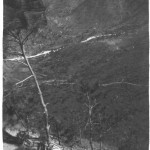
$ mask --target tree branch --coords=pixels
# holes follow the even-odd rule
[[[25,66],[29,66],[27,64],[21,61],[17,60],[19,62],[25,65]]]
[[[55,84],[58,85],[72,85],[77,83],[72,82],[70,83],[66,81],[68,80],[63,80],[51,79],[52,80],[43,81],[42,84],[46,84],[51,85]]]
[[[135,86],[139,86],[137,87],[142,86],[150,86],[148,85],[138,84],[127,82],[110,82],[112,83],[103,84],[99,84],[99,86],[107,87],[108,86],[120,84],[125,84]]]
[[[30,33],[28,33],[22,42],[23,45],[27,40],[29,36],[33,33],[34,29],[35,28],[33,28]]]
[[[49,132],[50,132],[50,128],[49,121],[48,122],[49,118],[48,111],[46,105],[44,101],[43,95],[41,89],[39,85],[38,79],[37,79],[36,75],[33,70],[25,53],[24,45],[21,41],[20,43],[20,47],[23,54],[24,60],[25,58],[26,63],[28,66],[30,71],[33,76],[34,79],[39,93],[41,104],[44,110],[45,118],[45,127],[47,138],[47,142],[48,146],[49,146],[51,139]]]
[[[30,76],[26,78],[21,81],[20,81],[14,85],[24,84],[22,83],[24,82],[34,76],[32,75],[30,75]]]
[[[8,30],[7,29],[7,34],[12,37],[14,38],[15,42],[17,42],[18,44],[19,40],[18,38],[12,31]]]

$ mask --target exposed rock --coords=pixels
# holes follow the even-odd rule
[[[148,11],[147,2],[146,2],[142,0],[138,1],[130,0],[96,0],[94,1],[90,0],[86,0],[74,10],[72,14],[74,19],[75,25],[75,26],[78,25],[82,26],[83,28],[89,26],[96,26],[96,25],[103,29],[106,28],[116,25],[127,20],[133,19],[134,19],[134,22],[132,23],[139,23],[144,20],[141,20],[141,15],[145,16]],[[136,21],[135,18],[135,14],[136,16]],[[141,14],[138,16],[136,15]]]
[[[10,29],[10,28],[14,30],[15,29],[22,28],[26,28],[30,26],[31,24],[34,25],[39,19],[42,20],[44,20],[40,18],[43,16],[43,12],[45,9],[41,0],[15,0],[12,4],[11,0],[5,0],[4,3],[4,29]]]
[[[22,140],[17,137],[13,136],[3,129],[3,142],[16,145],[17,146],[21,145],[23,142]]]

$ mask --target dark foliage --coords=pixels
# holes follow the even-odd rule
[[[141,149],[146,150],[148,143],[148,49],[147,6],[147,2],[142,1],[126,0],[117,1],[101,0],[86,0],[77,5],[70,3],[70,8],[68,3],[57,0],[46,8],[50,11],[46,13],[48,21],[46,27],[38,28],[29,38],[27,42],[27,51],[35,53],[50,50],[57,50],[59,45],[59,50],[51,52],[50,55],[40,56],[33,59],[29,59],[40,83],[40,87],[43,93],[44,99],[47,105],[49,116],[49,122],[51,126],[51,133],[58,141],[70,146],[79,141],[79,137],[82,139],[87,139],[91,142],[99,142],[108,143],[117,147],[121,150],[139,150]],[[44,115],[41,109],[39,101],[39,96],[32,78],[24,82],[18,86],[11,86],[16,83],[15,78],[22,80],[31,75],[28,70],[24,72],[21,70],[25,69],[24,64],[13,63],[15,67],[13,71],[5,67],[8,81],[5,84],[5,92],[13,91],[6,99],[7,105],[3,111],[10,116],[18,114],[19,120],[23,120],[27,128],[33,131],[37,130],[45,141],[44,120]],[[38,17],[37,12],[35,14],[29,13],[27,21],[32,25]],[[103,35],[98,38],[91,40],[86,43],[80,41],[94,35],[99,35]],[[33,9],[33,1],[26,1],[26,5],[29,11]],[[71,21],[66,23],[63,19],[68,16],[71,17]],[[41,4],[35,1],[35,8],[39,8]],[[16,18],[23,18],[23,14],[19,14]],[[16,44],[12,45],[18,50]],[[7,1],[7,5],[13,5]],[[6,42],[9,40],[6,38]]]

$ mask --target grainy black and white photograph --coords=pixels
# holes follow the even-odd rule
[[[149,150],[149,99],[148,95],[149,83],[149,28],[148,0],[3,0],[3,92],[2,113],[3,119],[2,123],[3,145],[3,150]]]

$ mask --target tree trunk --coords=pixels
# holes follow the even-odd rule
[[[100,140],[100,150],[102,150],[102,142]]]
[[[92,138],[90,138],[90,143],[89,141],[91,149],[92,150],[93,150],[93,145]]]
[[[26,56],[25,52],[24,45],[23,43],[20,43],[21,50],[24,58],[27,64],[30,71],[33,76],[35,82],[39,93],[41,104],[44,110],[45,118],[45,129],[47,137],[47,143],[49,147],[49,145],[51,140],[50,135],[49,131],[50,133],[50,126],[48,122],[48,111],[45,103],[44,100],[41,89],[40,88],[39,83],[37,79],[36,75],[33,70],[29,62],[27,57]]]
[[[58,140],[60,146],[61,145],[60,138],[59,128],[57,126],[56,124],[56,127],[57,136]]]
[[[91,150],[93,150],[93,146],[92,137],[92,128],[91,119],[90,121],[90,139],[89,143],[90,143]]]
[[[82,131],[80,127],[79,131],[80,135],[80,143],[82,146]]]
[[[100,150],[102,150],[102,134],[100,134]]]

